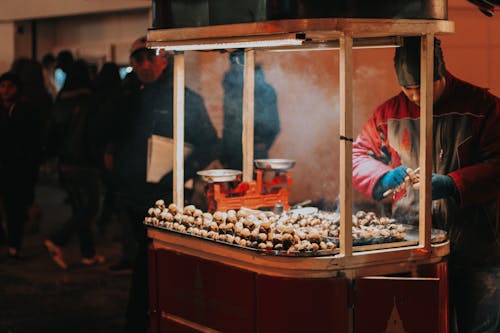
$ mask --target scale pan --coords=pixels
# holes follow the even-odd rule
[[[268,170],[286,170],[290,169],[294,166],[296,162],[295,160],[287,159],[256,159],[258,160],[254,160],[254,164],[255,168],[259,169]]]
[[[196,173],[201,176],[203,180],[210,183],[221,182],[228,182],[236,180],[242,172],[238,170],[226,169],[212,169],[208,170],[201,170]]]

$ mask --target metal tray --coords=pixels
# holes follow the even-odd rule
[[[315,257],[335,255],[339,253],[339,239],[336,237],[324,237],[324,239],[332,242],[337,246],[335,249],[311,251],[284,251],[275,250],[261,249],[243,246],[226,242],[203,237],[170,229],[160,226],[156,226],[143,222],[148,227],[158,229],[185,237],[192,237],[207,241],[213,242],[234,248],[242,249],[255,252],[259,254],[275,256],[298,257]],[[418,228],[411,225],[404,225],[406,228],[406,239],[398,239],[391,237],[383,237],[360,239],[353,239],[353,247],[358,248],[357,251],[378,249],[378,244],[385,244],[389,247],[396,247],[414,245],[418,243]],[[432,229],[431,243],[435,244],[443,242],[447,240],[447,235],[445,231],[437,229]]]
[[[431,244],[436,244],[444,242],[448,240],[448,236],[446,231],[432,228],[431,231]],[[419,237],[418,226],[410,225],[405,225],[403,226],[407,229],[406,230],[407,239],[414,240],[418,241]]]
[[[242,172],[238,170],[226,169],[213,169],[209,170],[201,170],[196,173],[201,176],[203,180],[210,183],[221,182],[228,182],[233,181],[238,179]]]
[[[231,247],[255,252],[262,255],[280,256],[295,257],[310,257],[329,256],[337,254],[340,250],[337,248],[329,250],[307,251],[284,251],[275,250],[261,249],[250,247],[242,246],[235,244],[203,237],[166,228],[161,226],[155,226],[148,223],[143,223],[148,227],[157,229],[179,235],[185,237],[195,238]]]
[[[286,170],[290,169],[294,166],[296,162],[295,160],[287,159],[256,159],[258,160],[254,160],[254,164],[255,168],[259,169],[268,170]]]
[[[399,239],[391,236],[387,237],[358,238],[353,238],[353,247],[361,246],[381,244],[397,243],[406,242],[414,242],[418,243],[419,235],[418,231],[418,227],[412,225],[404,224],[397,224],[402,226],[406,228],[405,232],[406,236],[404,239]],[[431,243],[434,244],[442,243],[448,239],[446,231],[438,229],[431,229]],[[339,237],[324,237],[325,239],[334,243],[338,248],[339,244]]]

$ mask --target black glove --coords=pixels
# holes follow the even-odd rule
[[[457,192],[457,188],[455,183],[453,179],[446,175],[441,175],[432,173],[432,200],[445,199],[449,198],[454,197]]]
[[[383,175],[379,180],[375,186],[373,190],[373,195],[372,193],[374,199],[379,200],[383,199],[383,195],[387,190],[396,188],[399,185],[404,182],[405,178],[409,175],[405,171],[409,168],[405,166],[400,166]]]

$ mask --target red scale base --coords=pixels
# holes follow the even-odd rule
[[[274,177],[269,182],[264,182],[264,170],[255,169],[255,180],[248,182],[240,182],[236,181],[230,182],[219,182],[207,184],[206,193],[209,205],[208,212],[225,211],[232,209],[237,210],[243,207],[257,209],[267,207],[272,207],[277,204],[281,204],[285,210],[289,209],[289,189],[292,184],[292,177],[290,172],[282,171],[276,171]]]

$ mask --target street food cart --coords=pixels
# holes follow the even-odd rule
[[[453,32],[454,24],[446,19],[446,2],[422,1],[424,11],[406,18],[384,18],[383,12],[375,11],[373,19],[365,8],[360,16],[352,16],[351,10],[328,6],[324,12],[304,1],[293,2],[295,10],[275,11],[279,2],[269,1],[265,11],[250,22],[237,10],[236,20],[229,15],[210,15],[185,25],[174,16],[189,7],[189,1],[154,1],[154,23],[148,34],[148,47],[160,50],[174,51],[174,172],[173,203],[166,203],[160,198],[145,220],[152,243],[149,254],[151,322],[154,332],[448,332],[447,268],[446,259],[450,249],[445,232],[431,229],[432,112],[433,44],[434,35]],[[183,148],[184,144],[184,51],[244,48],[243,141],[243,171],[229,174],[227,181],[250,184],[242,189],[243,194],[254,186],[247,196],[255,199],[255,189],[262,191],[259,168],[253,158],[254,66],[255,52],[322,50],[338,49],[339,55],[339,93],[340,99],[339,126],[339,207],[335,213],[313,210],[290,210],[285,197],[273,197],[272,204],[283,203],[283,211],[266,211],[257,204],[245,209],[240,198],[241,207],[214,205],[210,212],[203,212],[191,205],[184,206]],[[397,46],[403,36],[422,36],[421,51],[420,185],[418,226],[403,226],[377,213],[353,211],[352,170],[353,115],[352,48]],[[216,178],[210,189],[212,198],[225,194]],[[198,1],[195,13],[202,13],[216,1]],[[365,224],[391,233],[363,234]],[[288,192],[294,189],[286,173],[279,175]],[[322,229],[318,236],[305,227]]]

